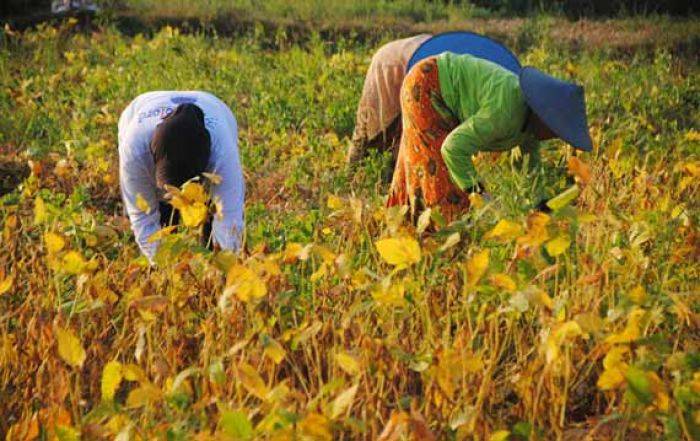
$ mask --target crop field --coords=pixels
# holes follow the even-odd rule
[[[696,53],[646,45],[627,50],[559,44],[547,18],[528,23],[516,51],[523,63],[584,84],[595,150],[581,155],[559,141],[547,142],[542,160],[551,167],[543,178],[549,196],[560,195],[551,215],[533,212],[535,179],[516,167],[513,152],[475,158],[492,199],[473,198],[473,207],[459,221],[446,226],[437,212],[424,212],[414,224],[401,209],[386,209],[385,156],[376,152],[353,171],[346,167],[345,158],[364,75],[374,49],[398,35],[393,31],[368,37],[311,33],[301,40],[257,26],[230,37],[205,28],[190,32],[169,25],[129,34],[107,19],[86,27],[74,20],[0,32],[0,432],[9,440],[146,439],[397,440],[700,439],[700,79]],[[139,254],[119,197],[116,123],[121,111],[137,94],[151,90],[207,90],[226,101],[238,119],[246,188],[246,249],[240,254],[214,253],[197,244],[197,227],[163,231],[155,268]]]

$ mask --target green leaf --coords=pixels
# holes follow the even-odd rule
[[[639,401],[644,404],[650,404],[653,399],[653,395],[648,377],[644,371],[635,367],[629,367],[625,375],[628,386],[628,391]]]
[[[550,199],[546,204],[550,208],[555,211],[557,211],[563,208],[573,201],[580,193],[580,188],[576,185],[572,186],[560,194]]]
[[[520,437],[526,440],[530,439],[530,435],[532,432],[532,424],[528,422],[520,421],[513,426],[512,435],[518,437]]]
[[[56,438],[60,441],[80,441],[80,434],[75,428],[68,426],[59,425],[55,428]]]
[[[219,385],[224,385],[226,378],[222,361],[219,359],[215,361],[210,364],[208,369],[209,375],[210,380],[214,382]]]
[[[223,411],[220,417],[218,424],[220,429],[223,433],[236,440],[242,440],[251,439],[253,435],[253,429],[252,425],[245,414],[240,411]]]

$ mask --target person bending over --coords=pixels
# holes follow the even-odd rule
[[[118,125],[120,187],[126,211],[139,248],[152,264],[158,247],[158,241],[149,241],[150,236],[172,221],[177,224],[179,216],[164,199],[166,185],[177,187],[207,172],[219,175],[220,182],[211,184],[212,199],[220,204],[220,211],[206,223],[211,225],[213,245],[229,250],[238,250],[241,244],[244,227],[244,181],[239,158],[237,121],[231,111],[221,100],[206,92],[155,91],[143,94],[134,99],[121,114]]]
[[[438,206],[446,220],[452,220],[469,206],[469,193],[483,190],[472,161],[472,156],[480,151],[505,151],[517,146],[530,157],[528,162],[532,170],[540,166],[539,141],[558,137],[580,150],[589,151],[593,148],[587,123],[583,87],[556,79],[532,67],[524,67],[518,75],[492,62],[468,55],[458,55],[447,52],[434,57],[426,58],[414,66],[404,80],[401,93],[403,132],[387,205],[410,205],[412,214],[424,208]]]
[[[415,36],[390,42],[383,46],[374,54],[367,72],[356,115],[356,123],[351,143],[347,155],[348,165],[353,166],[365,157],[369,148],[374,148],[383,151],[391,151],[395,161],[401,134],[401,121],[400,92],[409,60],[417,48],[432,36],[426,34]],[[389,178],[394,166],[393,162],[388,170]]]

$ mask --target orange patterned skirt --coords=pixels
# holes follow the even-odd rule
[[[403,131],[387,206],[410,205],[412,218],[426,208],[438,209],[447,222],[451,221],[470,207],[468,195],[453,184],[441,154],[441,147],[445,138],[459,123],[446,106],[440,92],[437,63],[436,58],[432,57],[420,62],[411,70],[404,80],[401,92],[401,103],[403,123]]]

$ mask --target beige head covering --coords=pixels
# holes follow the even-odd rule
[[[423,34],[412,37],[393,41],[381,47],[374,55],[367,73],[357,112],[355,130],[353,136],[354,144],[365,142],[373,139],[387,128],[400,114],[400,91],[408,63],[415,50],[425,41],[432,36],[428,34]]]

